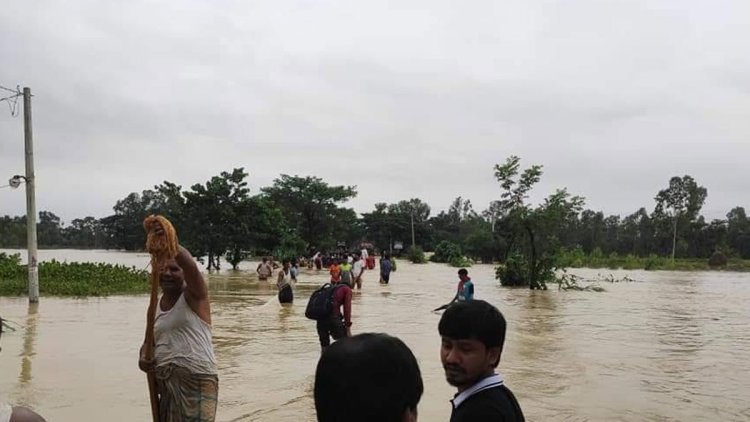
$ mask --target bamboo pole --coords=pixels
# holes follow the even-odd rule
[[[154,328],[156,308],[158,299],[158,271],[155,270],[155,259],[152,258],[151,263],[152,267],[151,282],[151,291],[149,304],[147,312],[146,322],[145,343],[144,357],[148,360],[153,360],[154,354]],[[147,373],[147,381],[153,422],[160,422],[159,411],[158,389],[154,372],[151,371]]]
[[[158,291],[161,266],[169,259],[175,258],[178,252],[179,245],[176,233],[170,221],[162,216],[152,215],[144,219],[144,228],[147,233],[146,248],[151,256],[151,294],[146,319],[146,328],[144,350],[144,359],[153,361],[155,344],[154,337],[155,317],[158,304]],[[158,388],[154,374],[151,370],[147,375],[150,402],[152,411],[153,422],[160,422]]]

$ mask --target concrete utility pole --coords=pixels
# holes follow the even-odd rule
[[[27,237],[28,259],[28,294],[30,303],[38,303],[39,299],[39,287],[37,257],[36,207],[35,200],[35,182],[33,152],[32,119],[31,108],[31,89],[24,86],[23,91],[24,117],[25,159],[25,176],[26,192],[27,214]]]

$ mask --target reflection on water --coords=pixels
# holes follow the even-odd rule
[[[508,322],[507,342],[499,367],[524,408],[528,420],[653,421],[749,420],[750,410],[746,396],[750,388],[750,370],[745,351],[750,350],[750,276],[740,274],[710,273],[622,272],[641,282],[607,284],[605,293],[544,291],[500,288],[494,280],[492,266],[477,265],[469,269],[476,286],[476,296],[492,302],[502,310]],[[26,328],[3,334],[3,350],[0,354],[0,398],[35,406],[51,421],[102,420],[145,421],[149,414],[144,375],[136,368],[148,297],[144,296],[68,299],[43,297],[38,309],[29,307],[25,298],[0,298],[0,314],[13,321],[25,322]],[[293,305],[278,305],[274,283],[256,279],[252,263],[244,263],[240,271],[226,270],[208,275],[214,325],[214,340],[220,375],[219,421],[315,421],[311,389],[319,351],[314,322],[304,318],[304,308],[311,292],[328,279],[326,271],[302,270]],[[376,272],[366,272],[362,293],[354,294],[353,332],[387,332],[400,337],[412,348],[421,365],[426,388],[419,410],[422,421],[444,421],[450,417],[450,399],[455,391],[446,384],[439,359],[438,314],[430,311],[453,297],[457,280],[454,268],[436,264],[412,265],[401,262],[389,286],[378,285]],[[62,257],[86,258],[144,267],[148,262],[148,255],[62,250]],[[581,270],[576,274],[594,276],[596,272]]]
[[[39,303],[29,303],[28,308],[28,312],[26,320],[26,324],[23,336],[23,345],[21,371],[18,378],[19,384],[19,388],[22,389],[32,380],[32,361],[35,354],[34,346],[35,346],[38,317],[38,311]]]

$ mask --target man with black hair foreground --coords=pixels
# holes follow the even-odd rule
[[[419,366],[412,352],[400,339],[384,334],[365,333],[338,341],[326,349],[318,362],[315,379],[314,396],[318,422],[415,422],[417,418],[417,406],[423,392],[423,385]]]
[[[445,372],[447,382],[457,388],[458,392],[452,400],[451,422],[469,422],[524,421],[523,413],[514,395],[504,384],[502,376],[495,372],[500,360],[504,343],[506,330],[506,322],[500,311],[490,304],[480,299],[466,302],[457,302],[447,308],[440,321],[438,329],[442,339],[441,348],[441,359]]]

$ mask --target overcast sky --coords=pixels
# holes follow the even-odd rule
[[[52,211],[68,222],[77,217],[109,215],[116,200],[168,180],[186,187],[237,166],[247,169],[253,194],[280,174],[317,175],[332,184],[357,185],[359,195],[348,204],[359,212],[368,212],[375,203],[419,197],[436,211],[446,209],[457,195],[470,199],[479,212],[500,194],[492,167],[514,153],[526,164],[543,164],[545,173],[532,198],[537,201],[560,186],[587,198],[587,207],[624,216],[643,206],[652,211],[655,195],[675,175],[690,174],[709,191],[703,215],[719,219],[737,204],[750,209],[750,24],[750,2],[713,0],[405,1],[100,1],[53,1],[5,0],[0,10],[0,85],[32,88],[38,209]],[[24,169],[22,116],[12,117],[6,103],[0,103],[0,185]],[[24,189],[1,188],[0,215],[25,214]]]

